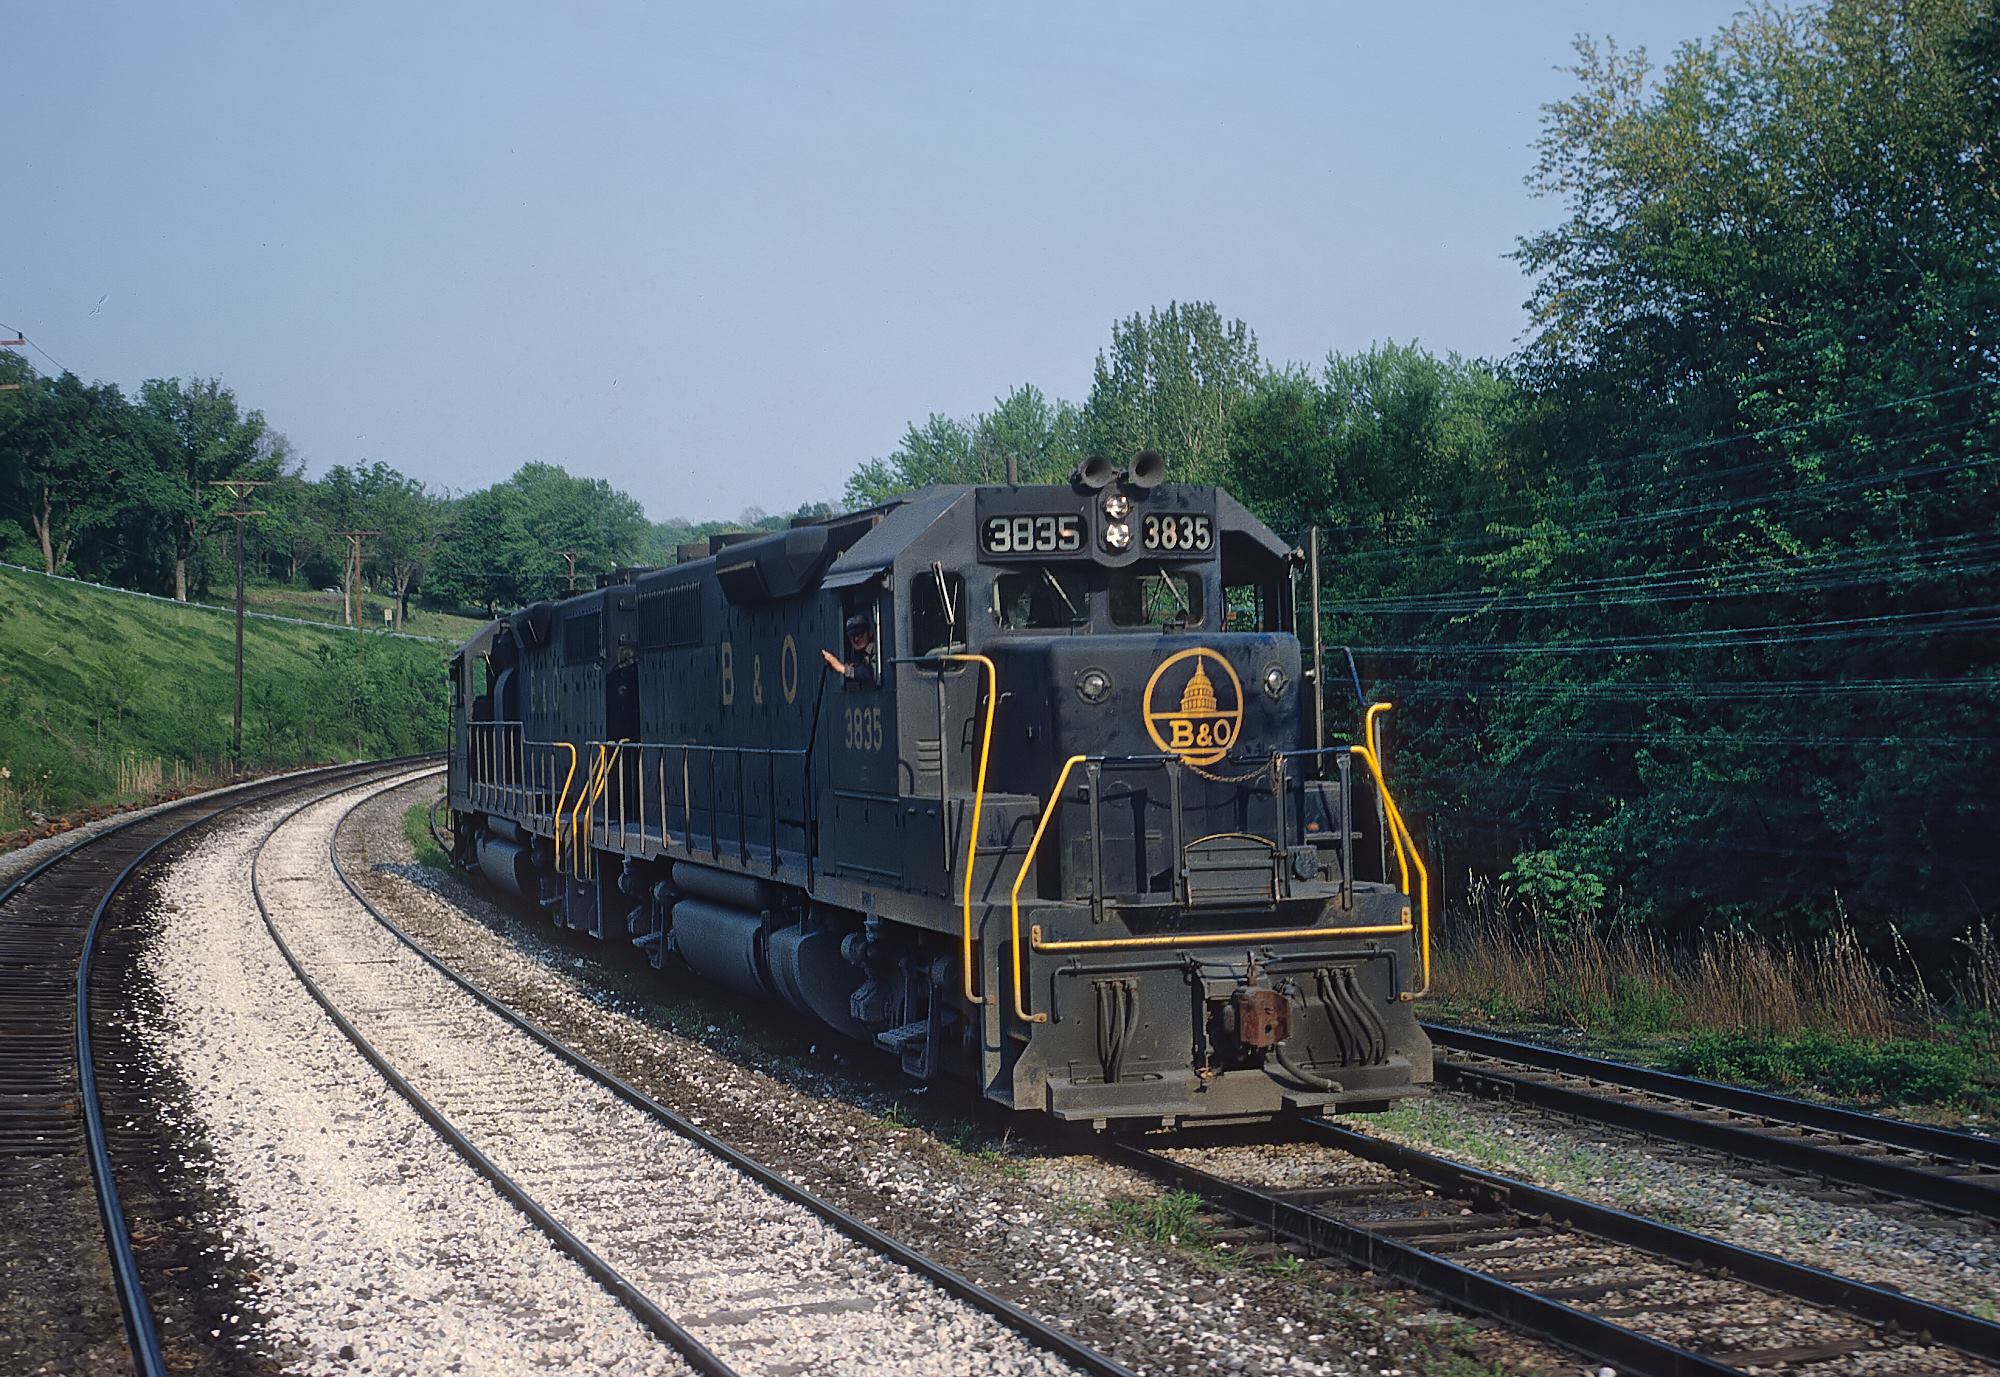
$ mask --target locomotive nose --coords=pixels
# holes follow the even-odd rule
[[[1186,764],[1207,767],[1229,758],[1263,757],[1298,746],[1300,734],[1295,686],[1299,677],[1298,650],[1288,638],[1258,635],[1163,638],[1130,645],[1108,636],[1050,646],[1046,663],[1022,667],[1021,673],[1045,674],[1052,687],[1049,727],[1058,760],[1072,755],[1177,756]]]

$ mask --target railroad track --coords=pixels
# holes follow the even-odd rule
[[[613,1074],[455,972],[381,912],[342,869],[336,847],[341,825],[378,791],[353,800],[305,803],[278,822],[258,848],[251,869],[252,893],[267,928],[294,974],[359,1052],[454,1151],[643,1324],[700,1373],[862,1371],[893,1365],[918,1373],[993,1369],[1129,1377],[1124,1367],[760,1165]]]
[[[2000,1140],[1828,1106],[1789,1097],[1617,1063],[1451,1026],[1430,1024],[1425,1027],[1437,1047],[1454,1055],[1437,1060],[1439,1083],[1481,1096],[1501,1098],[1730,1155],[1741,1161],[1807,1175],[1854,1190],[2000,1221]]]
[[[1320,1120],[1298,1125],[1306,1140],[1333,1149],[1324,1178],[1308,1184],[1255,1185],[1229,1166],[1229,1139],[1184,1134],[1175,1140],[1192,1152],[1125,1142],[1106,1148],[1114,1159],[1170,1187],[1198,1194],[1231,1227],[1210,1236],[1253,1257],[1278,1252],[1340,1258],[1611,1365],[1624,1377],[1740,1377],[1744,1373],[1800,1372],[1822,1377],[1853,1373],[1986,1377],[2000,1372],[2000,1324],[1512,1179]],[[1223,1165],[1207,1159],[1219,1142]]]
[[[0,888],[0,1219],[7,1220],[0,1290],[0,1360],[25,1356],[77,1371],[113,1361],[121,1329],[135,1369],[148,1377],[166,1371],[160,1336],[144,1287],[114,1168],[154,1148],[148,1125],[106,1121],[105,1100],[134,1070],[121,1060],[103,1067],[110,1085],[99,1085],[104,1053],[96,1041],[126,992],[97,969],[96,956],[106,939],[107,916],[165,848],[232,811],[384,768],[376,762],[295,774],[188,799],[128,820],[60,849]]]

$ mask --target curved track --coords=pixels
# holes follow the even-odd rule
[[[757,1352],[741,1370],[717,1349],[760,1349],[758,1312],[806,1313],[824,1317],[817,1342],[840,1347],[812,1365],[818,1371],[887,1339],[888,1317],[862,1294],[847,1298],[780,1280],[792,1263],[767,1259],[756,1287],[742,1293],[755,1304],[694,1307],[702,1313],[675,1315],[657,1299],[661,1278],[645,1249],[591,1221],[586,1185],[554,1175],[517,1146],[525,1134],[474,1124],[464,1090],[432,1070],[405,1075],[407,1058],[390,1049],[404,1037],[370,1002],[350,976],[324,943],[317,961],[310,950],[319,938],[285,933],[305,920],[289,918],[253,864],[253,892],[268,929],[295,973],[354,1046],[460,1155],[696,1371],[718,1376],[759,1367]],[[736,1189],[745,1196],[766,1192],[827,1227],[844,1248],[857,1244],[874,1266],[914,1275],[895,1285],[914,1314],[937,1308],[943,1296],[989,1318],[1055,1366],[1112,1377],[1130,1377],[1126,1369],[991,1292],[903,1245],[746,1156],[601,1067],[452,970],[380,911],[343,870],[337,852],[340,825],[375,794],[371,790],[348,807],[328,833],[326,859],[355,908],[419,963],[425,980],[449,982],[441,1001],[469,997],[470,1012],[490,1026],[487,1035],[535,1054],[552,1054],[562,1065],[742,1181]],[[986,1366],[990,1342],[956,1322],[940,1328],[929,1362],[954,1371]],[[787,1227],[800,1253],[823,1247]],[[620,1185],[644,1190],[643,1167]],[[846,1310],[862,1321],[843,1331],[838,1316]],[[264,847],[306,806],[277,824]],[[724,1247],[731,1241],[711,1233],[704,1243]],[[955,1356],[948,1349],[953,1341],[969,1345]],[[700,1252],[681,1239],[680,1253]],[[595,1162],[600,1171],[613,1163],[607,1156]],[[454,1022],[455,1039],[470,1025]],[[925,1287],[943,1295],[927,1301]]]
[[[1480,1095],[1502,1098],[1683,1143],[1888,1197],[2000,1221],[2000,1141],[1591,1057],[1446,1025],[1425,1025],[1436,1046],[1454,1055],[1437,1060],[1440,1083]]]
[[[191,798],[122,822],[59,850],[0,888],[0,1154],[0,1217],[7,1220],[5,1280],[0,1289],[0,1329],[12,1344],[32,1345],[37,1360],[96,1366],[105,1360],[106,1331],[122,1326],[134,1368],[146,1377],[166,1371],[158,1329],[143,1286],[113,1167],[120,1148],[105,1125],[93,1052],[93,1021],[122,991],[99,989],[99,1012],[93,1013],[93,960],[109,909],[164,848],[234,810],[385,767],[375,762],[294,774]],[[101,1254],[82,1240],[101,1230]]]

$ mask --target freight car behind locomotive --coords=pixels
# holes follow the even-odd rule
[[[895,1056],[914,1077],[965,1079],[1001,1105],[1097,1124],[1240,1120],[1380,1108],[1430,1081],[1430,1051],[1409,1006],[1428,978],[1423,862],[1382,778],[1370,711],[1356,743],[1325,746],[1318,687],[1292,628],[1300,557],[1220,488],[1162,483],[1156,455],[1120,471],[1093,459],[1065,485],[937,486],[853,515],[685,548],[674,567],[618,575],[591,592],[530,606],[484,627],[455,657],[450,802],[458,861],[547,910],[557,924],[636,947],[745,995],[783,1004]]]

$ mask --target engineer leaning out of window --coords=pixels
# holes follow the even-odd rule
[[[870,688],[875,686],[876,676],[873,660],[873,630],[871,620],[863,613],[848,617],[845,623],[847,657],[844,661],[830,650],[822,649],[822,657],[831,669],[841,674],[850,688]]]

